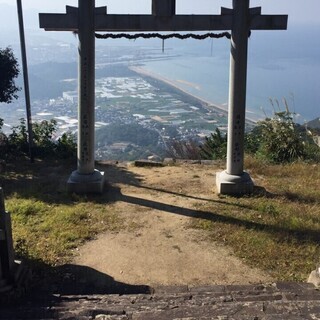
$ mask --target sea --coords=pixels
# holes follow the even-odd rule
[[[285,104],[289,107],[290,112],[294,114],[295,121],[302,123],[320,117],[320,28],[309,26],[290,28],[290,24],[287,31],[253,31],[249,39],[248,50],[247,95],[247,117],[257,120],[272,116],[276,112],[285,110]],[[230,41],[226,39],[184,40],[165,40],[164,47],[164,59],[145,62],[143,68],[152,73],[170,81],[182,89],[200,98],[227,109],[228,99],[230,51]]]
[[[246,102],[247,118],[256,121],[268,117],[272,117],[275,112],[284,110],[287,104],[296,122],[303,123],[320,117],[320,25],[314,26],[290,26],[290,18],[288,30],[260,31],[252,31],[248,44],[247,98]],[[118,47],[120,58],[131,54],[131,50],[135,52],[135,56],[142,56],[138,60],[132,59],[131,64],[136,64],[157,76],[166,79],[174,85],[195,96],[227,110],[228,104],[230,50],[230,41],[224,37],[220,39],[188,40],[169,39],[164,42],[164,50],[162,54],[162,41],[157,39],[132,41],[126,40],[105,40],[97,41],[97,49],[103,52],[99,47],[103,44],[105,52],[109,52],[111,46]],[[8,109],[6,105],[0,104],[0,113],[4,118],[4,112]],[[131,62],[127,58],[123,58],[125,64]],[[68,35],[72,39],[72,43],[76,44],[75,38]],[[67,56],[66,61],[72,61],[72,57]]]

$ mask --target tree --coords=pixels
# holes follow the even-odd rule
[[[0,102],[9,103],[14,99],[18,97],[16,93],[21,89],[15,85],[15,80],[19,73],[18,62],[13,53],[11,48],[8,47],[4,49],[0,49]]]

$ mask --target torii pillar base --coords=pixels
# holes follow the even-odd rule
[[[77,171],[73,171],[67,182],[67,189],[68,193],[85,194],[93,193],[97,194],[101,194],[103,192],[104,184],[105,180],[104,173],[97,170],[94,170],[94,172],[90,174],[81,174],[76,170]]]
[[[243,172],[243,174],[239,175],[233,175],[229,174],[225,171],[223,171],[216,174],[216,182],[217,190],[218,194],[238,196],[249,194],[253,194],[254,184],[250,176],[247,172]]]
[[[316,269],[317,270],[312,271],[307,281],[309,283],[311,283],[315,285],[315,287],[320,288],[320,264],[319,264]]]

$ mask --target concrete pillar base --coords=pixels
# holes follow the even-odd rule
[[[315,269],[317,270],[312,271],[308,278],[307,282],[310,283],[314,284],[317,288],[320,288],[320,265]]]
[[[227,171],[223,171],[216,174],[216,181],[217,189],[219,194],[232,195],[240,195],[249,194],[253,193],[254,184],[250,176],[247,172],[243,172],[243,174],[241,175],[231,175],[226,172]]]
[[[28,289],[28,285],[31,280],[31,271],[25,265],[22,260],[15,260],[11,273],[10,279],[0,279],[0,304],[6,304],[11,303],[19,299],[26,294]]]
[[[77,171],[73,171],[67,182],[67,191],[70,193],[84,194],[93,193],[100,193],[100,195],[103,191],[104,183],[105,181],[104,176],[104,172],[101,172],[97,170],[94,170],[94,172],[90,174],[81,174]]]

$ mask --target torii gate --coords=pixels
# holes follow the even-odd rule
[[[40,14],[40,27],[48,31],[77,31],[79,36],[79,68],[78,153],[78,161],[77,170],[72,173],[67,183],[68,191],[77,193],[102,192],[104,181],[104,174],[94,169],[94,133],[95,125],[94,121],[95,93],[95,31],[106,31],[110,32],[127,31],[201,31],[232,30],[231,45],[229,99],[228,134],[227,169],[217,175],[217,187],[219,193],[228,194],[241,194],[253,192],[253,183],[249,175],[243,171],[246,94],[247,60],[248,37],[251,30],[286,30],[288,15],[261,15],[261,7],[250,9],[249,0],[233,0],[233,9],[221,8],[221,15],[175,15],[175,0],[152,0],[152,15],[129,15],[107,14],[107,7],[95,8],[95,0],[79,0],[78,8],[66,6],[66,14]]]

